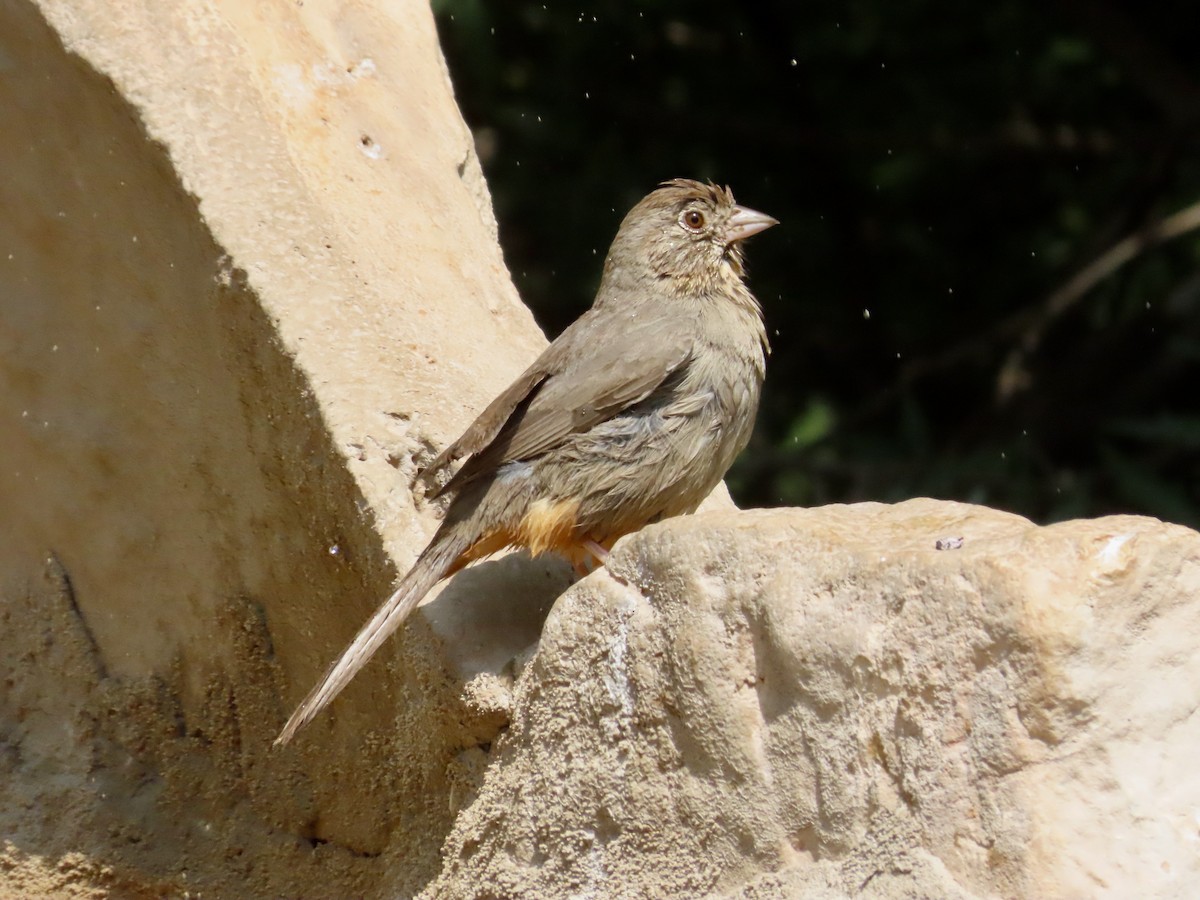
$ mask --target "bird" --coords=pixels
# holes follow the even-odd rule
[[[462,465],[431,497],[452,497],[438,530],[389,598],[381,605],[286,722],[275,744],[284,744],[328,705],[438,582],[475,561],[509,547],[566,557],[580,573],[604,562],[617,539],[659,520],[696,511],[747,444],[754,424],[770,346],[760,305],[745,283],[743,241],[779,223],[775,218],[736,203],[730,188],[680,177],[660,184],[626,214],[606,256],[593,305],[561,333],[521,375],[421,472],[430,485],[461,459]]]

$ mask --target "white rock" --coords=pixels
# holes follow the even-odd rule
[[[551,613],[538,651],[517,686],[512,726],[501,741],[477,802],[460,817],[447,845],[447,867],[426,898],[473,897],[471,885],[492,884],[513,895],[548,897],[1191,897],[1198,882],[1200,695],[1200,534],[1135,516],[1036,527],[1019,517],[953,503],[918,500],[900,504],[704,515],[654,526],[618,546],[607,567],[566,593]],[[961,550],[935,551],[935,541],[949,532],[964,536]]]

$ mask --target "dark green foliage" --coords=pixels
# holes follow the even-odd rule
[[[750,243],[751,283],[766,310],[775,348],[756,437],[730,478],[737,500],[746,505],[802,504],[932,495],[1005,507],[1041,521],[1114,512],[1144,513],[1200,525],[1200,230],[1151,244],[1061,307],[1051,298],[1115,243],[1200,200],[1200,70],[1194,45],[1199,15],[1184,4],[1149,4],[1123,11],[1104,2],[954,4],[929,2],[546,4],[443,0],[434,6],[459,101],[475,133],[501,222],[501,238],[517,284],[548,332],[555,334],[589,304],[606,247],[626,209],[658,181],[680,175],[728,182],[742,202],[777,216],[784,224]]]

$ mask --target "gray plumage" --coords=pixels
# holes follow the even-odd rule
[[[618,538],[660,519],[692,512],[714,488],[750,438],[769,347],[759,305],[744,283],[741,240],[777,223],[771,217],[736,205],[728,188],[680,179],[665,183],[637,204],[624,219],[606,258],[602,279],[592,308],[572,324],[422,474],[431,478],[465,456],[464,464],[439,492],[454,496],[442,524],[407,575],[290,718],[276,743],[283,743],[334,698],[438,581],[470,562],[508,546],[560,553],[576,562],[602,556]]]

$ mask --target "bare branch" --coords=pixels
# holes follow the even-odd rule
[[[1006,401],[1029,384],[1024,362],[1040,343],[1047,329],[1097,285],[1110,276],[1119,268],[1145,251],[1200,227],[1200,201],[1160,221],[1151,224],[1116,243],[1049,296],[1035,318],[1024,329],[997,376],[996,395],[1000,402]]]

